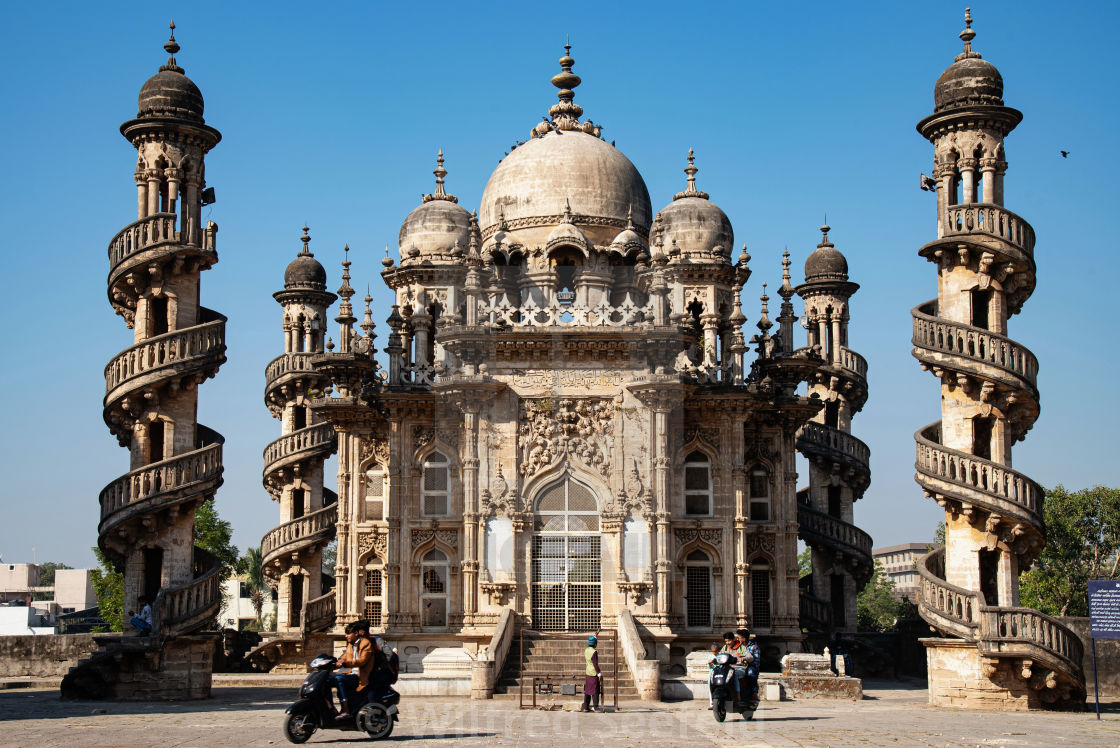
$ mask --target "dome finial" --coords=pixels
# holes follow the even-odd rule
[[[631,202],[628,207],[627,220],[627,224],[626,229],[632,231],[636,229],[633,223],[633,203]]]
[[[309,233],[309,227],[305,224],[302,228],[303,233],[300,240],[303,244],[302,249],[299,255],[304,256],[313,257],[313,253],[310,252],[309,247],[310,238]]]
[[[821,247],[830,247],[835,246],[829,241],[828,233],[831,227],[827,224],[827,214],[825,214],[825,222],[821,225],[820,230],[822,233],[822,241],[816,246]]]
[[[571,224],[573,220],[573,217],[570,204],[570,199],[566,198],[565,200],[564,213],[562,218],[562,222],[567,224]]]
[[[167,63],[159,68],[161,71],[168,70],[181,73],[185,72],[182,68],[178,66],[174,55],[180,51],[181,47],[177,42],[174,35],[175,24],[172,18],[169,25],[170,32],[169,39],[163,46],[169,55]]]
[[[435,200],[445,200],[454,203],[459,202],[456,196],[446,193],[444,183],[444,179],[448,173],[443,165],[445,161],[441,147],[437,155],[437,168],[432,172],[436,177],[436,186],[433,194],[427,194],[422,196],[422,202],[425,203]]]
[[[571,44],[567,36],[564,44],[565,55],[559,59],[562,72],[552,77],[551,81],[553,85],[559,89],[558,94],[559,102],[549,109],[553,126],[560,130],[573,130],[580,129],[581,125],[579,118],[583,113],[583,108],[573,103],[574,90],[581,82],[581,78],[572,72],[574,60],[570,55]]]
[[[971,27],[972,22],[971,9],[966,7],[965,17],[966,27],[959,35],[964,43],[963,53],[955,59],[959,60],[967,58],[980,58],[979,54],[973,51],[971,43],[972,39],[976,37],[976,33]]]
[[[390,255],[389,245],[387,243],[385,246],[385,257],[381,261],[384,267],[389,268],[393,266],[394,262]]]
[[[686,197],[695,197],[705,199],[709,198],[708,193],[697,190],[695,176],[699,169],[694,165],[695,157],[693,149],[690,146],[687,159],[688,163],[684,170],[687,176],[686,189],[682,192],[678,193],[674,196],[674,200],[680,199]]]

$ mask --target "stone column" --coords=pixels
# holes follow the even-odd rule
[[[463,413],[464,423],[463,428],[464,438],[462,466],[464,513],[464,549],[462,561],[463,607],[466,623],[470,624],[478,610],[478,580],[479,554],[477,526],[478,522],[478,478],[479,468],[478,445],[478,417],[481,403],[465,398],[458,403]]]
[[[841,337],[840,338],[841,315],[840,311],[834,311],[830,318],[832,330],[832,340],[831,361],[835,364],[841,363],[840,343]]]
[[[421,310],[414,313],[412,317],[412,322],[414,333],[414,351],[413,360],[418,368],[428,364],[433,364],[427,357],[427,347],[431,323],[431,317],[426,311]]]
[[[653,415],[653,455],[655,511],[657,529],[656,538],[656,559],[655,564],[657,588],[656,599],[656,612],[665,615],[671,611],[669,577],[671,566],[669,555],[670,513],[668,505],[669,495],[668,420],[672,405],[664,398],[658,397],[652,405]]]
[[[717,344],[719,315],[712,313],[702,315],[701,320],[704,331],[704,340],[703,363],[709,366],[713,366],[718,363],[717,354]]]
[[[974,158],[965,158],[960,160],[959,164],[961,172],[962,184],[962,195],[961,199],[963,204],[971,204],[976,202],[976,174],[977,160]]]
[[[147,205],[147,180],[145,171],[141,170],[137,170],[134,175],[138,191],[138,209],[137,220],[143,219],[146,215]]]
[[[985,203],[994,203],[995,199],[995,191],[996,171],[998,159],[988,157],[980,160],[982,179],[983,192],[981,201]]]
[[[401,580],[398,573],[408,565],[401,563],[404,546],[401,541],[401,518],[404,513],[402,502],[406,493],[402,490],[406,472],[402,469],[404,432],[403,425],[403,416],[399,410],[392,410],[390,417],[389,489],[386,514],[389,533],[388,537],[387,558],[385,580],[385,611],[387,624],[392,625],[397,621],[401,610]]]
[[[146,175],[148,184],[147,193],[147,216],[160,212],[160,196],[159,191],[160,171],[156,169],[148,169]]]
[[[180,231],[182,237],[181,241],[192,246],[201,246],[201,227],[199,223],[200,212],[199,197],[199,191],[200,181],[197,173],[192,173],[185,176],[186,191],[185,200],[182,206]]]
[[[164,171],[168,181],[168,201],[167,212],[176,213],[176,205],[179,195],[179,186],[182,174],[178,169],[173,168],[169,168]]]
[[[749,624],[749,605],[747,595],[747,584],[750,568],[746,555],[746,538],[748,523],[746,500],[747,488],[747,471],[744,465],[738,463],[732,470],[735,506],[734,525],[734,542],[735,596],[734,601],[736,625],[741,627]],[[742,424],[736,421],[732,433],[742,434]]]
[[[337,547],[336,552],[336,575],[335,596],[337,622],[343,624],[357,620],[360,613],[357,601],[360,597],[359,591],[355,591],[353,582],[359,576],[355,573],[351,578],[351,571],[356,570],[357,560],[357,548],[351,548],[350,529],[353,520],[352,509],[356,502],[351,490],[351,456],[353,452],[350,431],[343,429],[337,429],[337,470],[338,492],[336,528]]]

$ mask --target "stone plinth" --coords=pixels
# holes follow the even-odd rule
[[[83,660],[66,675],[61,684],[62,697],[68,699],[111,699],[129,701],[160,701],[210,698],[213,659],[217,635],[198,634],[159,641],[152,637],[96,637],[100,648],[87,660]]]
[[[1013,660],[990,660],[983,657],[974,643],[956,639],[926,638],[921,641],[926,648],[928,669],[929,703],[935,706],[1022,711],[1043,708],[1039,692],[1034,690],[1013,671]]]
[[[831,669],[830,657],[826,655],[790,653],[783,658],[783,669],[780,681],[785,688],[790,698],[829,698],[862,700],[862,681],[858,678],[834,674]],[[837,667],[843,668],[842,658],[837,657]]]

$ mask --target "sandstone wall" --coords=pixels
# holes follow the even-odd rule
[[[92,634],[70,634],[66,635],[24,635],[0,636],[0,677],[61,677],[80,659],[88,657],[97,647]]]
[[[1098,639],[1096,643],[1097,661],[1097,675],[1101,698],[1120,696],[1120,639]],[[1081,639],[1084,646],[1084,657],[1082,665],[1085,677],[1087,698],[1091,702],[1094,696],[1093,685],[1093,661],[1089,621],[1088,617],[1060,617],[1060,621],[1075,632]]]

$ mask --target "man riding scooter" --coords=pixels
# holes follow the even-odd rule
[[[342,711],[338,716],[339,719],[348,719],[355,709],[359,708],[365,699],[354,698],[360,693],[365,697],[365,689],[369,686],[370,676],[374,669],[375,661],[374,647],[368,636],[368,625],[363,629],[363,621],[348,624],[345,630],[347,646],[338,663],[342,670],[334,676]]]
[[[733,633],[724,634],[725,644],[721,651],[733,655],[737,661],[734,667],[734,683],[737,696],[736,700],[757,702],[759,663],[760,665],[760,649],[757,643],[751,640],[749,630],[745,629],[738,629]]]

